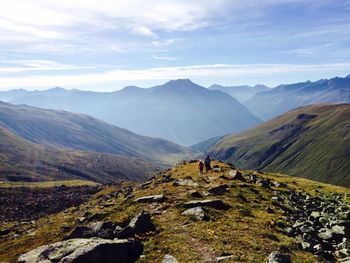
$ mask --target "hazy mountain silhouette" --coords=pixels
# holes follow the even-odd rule
[[[223,86],[216,84],[209,86],[210,91],[211,90],[217,90],[228,94],[235,98],[242,103],[246,102],[249,99],[256,94],[260,92],[267,91],[270,89],[264,85],[256,85],[252,87],[252,86],[245,85],[241,86]]]
[[[269,119],[294,108],[311,104],[320,103],[346,103],[350,102],[350,80],[349,76],[345,78],[336,77],[331,79],[325,79],[313,82],[309,81],[293,84],[279,86],[270,90],[258,93],[244,103],[255,115],[265,120]]]
[[[19,91],[0,93],[0,98],[15,104],[26,104],[43,108],[60,109],[88,114],[115,125],[129,129],[137,133],[149,136],[164,138],[181,144],[188,145],[213,137],[241,131],[254,126],[261,122],[258,118],[251,114],[247,108],[230,96],[222,92],[209,90],[186,79],[170,81],[162,85],[146,89],[130,86],[116,92],[94,92],[74,90],[69,91],[55,88],[45,91]]]
[[[24,105],[15,106],[8,103],[0,102],[0,125],[27,140],[37,144],[45,145],[62,148],[68,148],[83,151],[88,151],[111,154],[118,154],[131,157],[135,157],[144,159],[159,165],[168,165],[191,155],[191,151],[184,147],[165,140],[138,135],[127,130],[111,125],[87,115],[54,110],[42,109]]]

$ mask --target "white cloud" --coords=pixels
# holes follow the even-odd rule
[[[0,74],[6,74],[19,73],[35,71],[61,71],[68,70],[87,69],[96,68],[96,66],[88,66],[72,65],[59,63],[54,61],[46,60],[9,60],[4,63],[11,65],[10,66],[6,66],[0,67]]]
[[[102,85],[108,83],[113,83],[119,81],[127,81],[132,82],[144,80],[165,80],[181,78],[231,77],[232,78],[242,76],[252,76],[257,77],[275,76],[279,74],[292,73],[315,73],[348,70],[350,67],[350,63],[336,63],[334,64],[312,64],[302,65],[280,64],[243,64],[229,65],[225,64],[203,65],[180,67],[171,67],[155,68],[139,70],[125,70],[119,69],[106,71],[101,73],[70,75],[48,75],[20,77],[0,77],[0,88],[16,88],[14,87],[37,88],[59,86],[64,86],[68,87],[76,86],[84,87],[84,85]]]
[[[158,60],[172,61],[176,61],[178,59],[174,57],[164,56],[152,55],[152,58]]]

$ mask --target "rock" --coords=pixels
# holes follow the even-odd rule
[[[230,170],[229,174],[229,178],[242,181],[246,181],[245,180],[242,175],[238,170]]]
[[[323,240],[331,240],[333,237],[332,232],[331,230],[327,228],[323,228],[322,230],[321,228],[318,234],[318,237]]]
[[[231,255],[226,255],[228,256],[221,256],[216,258],[215,261],[216,262],[225,262],[227,259],[227,262],[230,262],[230,258],[231,259],[235,256]]]
[[[143,250],[141,242],[133,240],[111,240],[96,238],[89,239],[73,239],[42,246],[20,256],[18,260],[19,263],[47,263],[51,262],[62,263],[92,263],[96,262],[113,263],[117,261],[120,263],[128,263],[135,262],[141,254]]]
[[[198,220],[208,220],[209,218],[205,210],[201,207],[196,207],[188,209],[181,213],[182,215],[189,216],[193,217]]]
[[[229,185],[223,184],[225,185],[221,185],[214,187],[210,188],[208,191],[210,194],[215,195],[222,195],[227,192],[228,186]]]
[[[191,191],[189,191],[189,195],[196,198],[201,198],[204,196],[202,194],[197,191],[193,190]]]
[[[268,263],[291,263],[291,255],[288,253],[283,253],[279,251],[273,251],[268,257]]]
[[[337,262],[342,263],[350,263],[350,257],[345,258],[341,259]]]
[[[289,186],[285,183],[279,182],[275,182],[273,183],[275,187],[280,188],[286,188]]]
[[[274,213],[274,212],[273,208],[269,206],[269,207],[266,208],[266,212],[272,214],[270,213]]]
[[[173,183],[173,186],[183,186],[198,187],[198,183],[191,181],[193,180],[187,179],[183,179],[185,180],[180,179],[176,179]]]
[[[162,195],[154,195],[141,197],[136,199],[135,201],[139,203],[145,203],[160,202],[164,202],[166,200],[165,196],[161,194]]]
[[[137,234],[139,236],[148,232],[152,232],[156,230],[156,228],[153,223],[150,216],[147,212],[142,211],[130,221],[129,225],[122,229],[117,235],[118,238],[126,238],[133,237]]]
[[[162,263],[178,263],[178,260],[173,256],[168,254],[164,256]]]
[[[311,248],[311,244],[308,242],[302,241],[299,243],[302,250],[309,250]]]
[[[261,187],[267,188],[270,188],[271,184],[270,181],[266,180],[261,180],[259,181],[258,182]]]
[[[227,210],[232,206],[230,206],[226,204],[221,200],[217,199],[208,199],[206,200],[195,200],[187,202],[183,204],[183,207],[187,208],[202,207],[209,207],[220,210]]]
[[[83,238],[98,237],[108,239],[112,239],[116,236],[114,236],[114,231],[116,227],[115,223],[108,221],[106,222],[100,221],[91,223],[87,226],[78,226],[73,229],[73,230],[65,239],[79,238]]]

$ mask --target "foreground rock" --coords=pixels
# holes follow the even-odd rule
[[[77,226],[65,239],[79,238],[83,238],[98,237],[108,239],[113,239],[114,237],[114,231],[116,227],[116,225],[112,222],[109,221],[105,222],[100,221],[91,223],[87,226]]]
[[[141,197],[136,199],[136,202],[141,203],[145,203],[160,202],[164,202],[166,199],[164,195],[153,195],[151,196],[147,196]]]
[[[274,251],[269,255],[267,263],[291,263],[291,255],[289,253],[285,253],[278,251]]]
[[[201,207],[196,207],[188,209],[181,213],[183,215],[192,217],[198,220],[208,220],[209,218],[205,210]]]
[[[174,256],[167,254],[163,259],[162,263],[178,263],[178,261]]]
[[[142,253],[143,249],[141,242],[133,240],[109,240],[97,238],[93,238],[89,239],[72,239],[48,245],[42,246],[27,253],[20,256],[18,260],[19,263],[48,263],[52,262],[59,263],[93,263],[97,262],[112,263],[118,262],[119,263],[131,263],[136,261]]]
[[[209,207],[220,210],[227,210],[231,207],[229,205],[225,204],[222,200],[216,199],[208,199],[206,200],[195,200],[187,202],[183,204],[183,207],[187,208],[202,207]]]
[[[118,238],[126,238],[133,237],[137,234],[139,236],[148,232],[152,232],[156,230],[156,228],[152,222],[150,215],[146,212],[142,211],[130,221],[129,225],[124,228],[118,233],[116,234]]]

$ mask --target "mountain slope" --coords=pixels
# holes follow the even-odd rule
[[[61,92],[55,90],[26,92],[22,97],[18,96],[11,100],[8,94],[5,96],[0,93],[0,98],[5,97],[13,104],[26,104],[43,108],[60,109],[88,114],[95,117],[118,126],[127,128],[134,132],[148,136],[164,138],[185,145],[190,145],[209,138],[240,131],[255,126],[261,122],[258,118],[251,114],[247,108],[230,96],[218,91],[212,91],[197,85],[189,80],[173,80],[162,85],[147,89],[143,89],[131,86],[115,92],[89,92],[76,90]]]
[[[335,77],[336,78],[321,80],[314,82],[309,81],[300,83],[285,85],[281,85],[268,91],[258,93],[248,100],[245,104],[255,115],[265,120],[267,120],[294,108],[311,104],[322,103],[350,103],[350,77],[343,78]]]
[[[211,90],[217,90],[228,94],[242,103],[246,102],[248,100],[256,94],[260,92],[262,92],[270,90],[269,88],[263,85],[247,86],[249,85],[239,86],[223,86],[216,84],[209,86],[210,91]]]
[[[8,130],[0,126],[0,181],[49,181],[78,179],[89,180],[104,183],[115,183],[123,180],[130,181],[141,181],[146,179],[151,171],[156,169],[155,165],[142,159],[120,155],[105,154],[90,152],[75,151],[67,149],[59,149],[52,147],[39,145],[28,141],[20,137]]]
[[[100,235],[112,229],[112,235],[106,238],[114,238],[118,230],[117,225],[124,229],[134,217],[133,223],[141,227],[126,227],[131,235],[135,228],[139,230],[135,239],[142,241],[144,246],[143,255],[137,262],[161,262],[166,254],[172,255],[180,262],[265,262],[268,255],[272,252],[280,249],[291,253],[291,262],[325,262],[325,257],[333,259],[327,262],[335,262],[335,255],[350,243],[346,238],[344,243],[334,248],[329,244],[340,244],[344,235],[339,232],[323,241],[316,235],[330,225],[339,224],[345,225],[349,229],[347,221],[339,220],[343,214],[348,215],[349,200],[345,198],[349,189],[280,174],[261,173],[253,171],[236,170],[230,165],[219,162],[212,162],[220,171],[213,171],[202,175],[198,175],[198,162],[191,161],[178,164],[172,169],[158,173],[151,180],[141,184],[124,184],[120,186],[105,187],[87,202],[77,207],[73,207],[62,212],[19,224],[15,222],[4,222],[0,229],[3,233],[0,245],[0,261],[9,262],[17,262],[18,256],[40,246],[65,240],[70,233],[76,233],[75,237],[84,234]],[[149,198],[147,202],[136,201],[151,195],[163,195],[163,198],[153,199]],[[312,226],[312,232],[308,235],[301,235],[304,228]],[[321,220],[317,223],[318,218],[310,215],[317,211],[325,220]],[[310,242],[310,248],[300,249],[302,242]],[[189,207],[196,206],[191,212],[200,211],[197,214],[189,214]],[[238,173],[241,177],[231,178],[231,173]],[[149,231],[150,225],[154,225],[156,230]],[[203,200],[215,200],[211,205]],[[201,210],[205,214],[204,218],[199,215]],[[13,210],[19,205],[15,201]],[[222,189],[221,193],[212,189]],[[225,260],[218,257],[228,256]],[[142,218],[139,211],[144,211]],[[344,253],[340,253],[341,257],[345,257]],[[57,252],[55,259],[59,256]]]
[[[237,135],[227,136],[206,151],[216,158],[234,163],[243,168],[258,169],[266,171],[282,172],[315,180],[339,185],[350,186],[350,105],[346,104],[332,105],[323,104],[319,105],[313,105],[293,110],[259,126]]]
[[[10,130],[16,134],[34,143],[84,151],[90,151],[111,154],[121,154],[130,157],[135,157],[144,159],[162,165],[168,165],[191,155],[191,151],[184,147],[175,144],[165,140],[142,136],[133,133],[127,130],[116,127],[86,115],[67,112],[63,111],[47,110],[32,107],[24,105],[15,106],[7,103],[0,102],[0,125]]]

